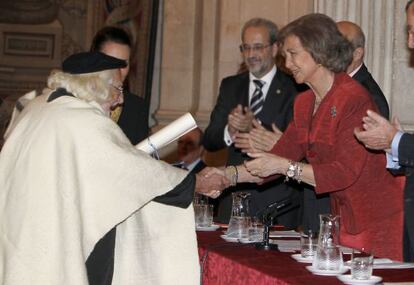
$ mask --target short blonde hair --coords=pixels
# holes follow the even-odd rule
[[[71,74],[63,72],[59,70],[53,70],[47,80],[47,86],[51,89],[64,88],[64,89],[78,98],[88,102],[95,101],[101,105],[110,101],[112,96],[111,93],[111,86],[112,80],[115,74],[115,70],[106,70],[98,72],[83,74]]]

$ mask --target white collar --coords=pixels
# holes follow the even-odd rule
[[[348,75],[351,77],[353,77],[361,68],[363,64],[362,62],[359,66],[350,73]]]
[[[190,171],[192,171],[197,164],[201,161],[201,158],[199,158],[197,159],[191,163],[186,166],[186,168]]]
[[[254,80],[258,80],[263,81],[265,82],[265,86],[270,86],[271,81],[272,83],[273,78],[277,72],[276,65],[273,65],[272,69],[266,74],[263,77],[259,78],[255,77],[250,71],[249,74],[250,82],[252,82]]]

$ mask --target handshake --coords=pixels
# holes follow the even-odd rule
[[[212,198],[217,198],[222,192],[222,191],[230,186],[234,186],[238,183],[242,182],[257,183],[263,183],[263,178],[259,176],[250,174],[249,170],[246,169],[246,165],[240,164],[242,165],[216,168],[214,167],[207,167],[197,174],[196,179],[196,185],[195,190],[196,192]]]
[[[206,167],[200,172],[196,176],[196,183],[195,190],[196,192],[212,198],[217,198],[222,192],[225,189],[231,185],[231,177],[228,177],[224,168]]]

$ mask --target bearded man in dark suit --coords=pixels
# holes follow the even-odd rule
[[[260,18],[255,18],[248,21],[242,29],[240,50],[248,71],[229,77],[222,80],[216,105],[211,115],[209,124],[205,131],[203,145],[207,150],[212,151],[228,148],[228,165],[238,165],[249,157],[233,144],[238,133],[247,133],[259,126],[273,131],[277,139],[285,129],[292,118],[293,106],[293,101],[297,91],[296,86],[289,75],[276,68],[275,57],[278,51],[277,40],[277,26],[271,21]],[[231,215],[232,201],[231,193],[237,191],[246,191],[251,193],[251,215],[255,216],[260,210],[265,208],[270,203],[290,197],[298,200],[299,192],[284,183],[283,178],[272,183],[263,185],[243,183],[228,189],[219,197],[217,221],[227,223]],[[290,228],[296,227],[298,222],[298,210],[294,209],[286,212],[278,217],[278,222]]]

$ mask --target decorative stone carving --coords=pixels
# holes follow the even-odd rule
[[[44,24],[52,22],[56,18],[58,9],[58,5],[48,0],[1,0],[0,5],[0,23],[31,24]]]
[[[40,67],[51,68],[60,66],[61,60],[61,49],[62,27],[59,21],[55,20],[54,22],[47,24],[40,24],[33,27],[33,25],[9,24],[0,24],[0,66],[25,67],[35,68]]]

